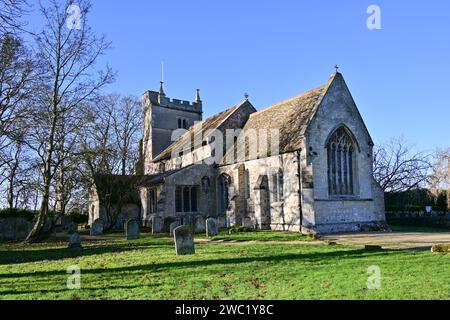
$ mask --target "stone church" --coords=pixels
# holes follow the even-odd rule
[[[206,218],[215,216],[222,226],[245,226],[259,229],[322,233],[351,232],[385,229],[384,194],[373,177],[373,141],[341,73],[335,72],[325,85],[258,111],[246,96],[243,102],[205,120],[202,119],[202,103],[198,89],[194,102],[167,98],[162,82],[160,91],[149,91],[144,94],[142,102],[143,120],[143,133],[135,177],[105,177],[95,183],[90,193],[90,221],[105,217],[105,194],[109,200],[108,206],[117,208],[120,201],[121,220],[132,217],[140,220],[143,226],[152,227],[154,232],[167,231],[168,225],[174,221],[195,226],[201,232]],[[120,182],[131,192],[125,197],[120,197]]]

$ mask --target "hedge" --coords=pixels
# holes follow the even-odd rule
[[[32,221],[37,213],[23,209],[2,209],[4,210],[0,210],[0,219],[13,218],[22,218],[28,221]]]

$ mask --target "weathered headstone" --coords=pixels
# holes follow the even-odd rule
[[[126,236],[127,240],[135,240],[139,239],[140,235],[140,230],[139,223],[137,220],[133,219],[129,220],[128,219],[125,223],[125,228]]]
[[[253,223],[252,219],[248,217],[244,217],[242,223],[243,227],[249,228],[253,228],[256,226]]]
[[[78,227],[77,224],[76,224],[73,222],[68,225],[68,229],[67,230],[70,235],[71,235],[77,232],[78,231]]]
[[[218,234],[218,227],[216,219],[212,218],[208,218],[206,221],[206,235],[209,237],[217,236]]]
[[[174,230],[174,234],[176,253],[178,255],[190,255],[195,254],[194,240],[192,232],[190,227],[188,226],[183,225],[183,226],[178,227]]]
[[[103,234],[103,230],[104,226],[102,221],[98,219],[99,220],[96,220],[92,223],[90,233],[91,236],[99,236]]]
[[[200,216],[195,216],[195,221],[193,230],[195,231],[193,232],[204,233],[206,230],[206,223],[205,218],[206,217],[198,215]]]
[[[69,255],[74,257],[82,254],[83,250],[81,243],[81,239],[78,233],[73,233],[69,240],[68,249],[68,251]]]
[[[169,231],[171,236],[174,236],[174,230],[180,226],[181,226],[181,222],[180,221],[176,221],[170,224],[170,229]]]
[[[152,234],[157,234],[162,232],[162,228],[163,226],[161,217],[154,216],[156,217],[152,217]]]
[[[218,217],[217,220],[218,227],[219,229],[221,228],[225,228],[229,225],[227,225],[226,217]]]
[[[73,223],[73,221],[70,216],[65,215],[60,218],[60,219],[61,220],[56,223],[62,225],[65,231],[69,231]]]

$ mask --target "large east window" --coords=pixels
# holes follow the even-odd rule
[[[198,212],[198,194],[199,186],[177,186],[175,192],[175,197],[176,213],[193,213]]]
[[[355,163],[355,153],[356,147],[351,135],[345,127],[341,127],[334,132],[329,139],[327,144],[328,164],[328,172],[329,194],[332,196],[350,196],[354,195]]]

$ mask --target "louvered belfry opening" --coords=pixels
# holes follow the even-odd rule
[[[329,192],[330,196],[350,196],[354,195],[355,159],[355,142],[345,127],[340,127],[332,134],[327,143],[328,163],[328,172]]]

